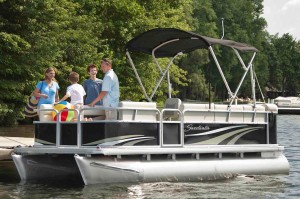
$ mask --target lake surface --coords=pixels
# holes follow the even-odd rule
[[[169,198],[187,199],[206,198],[276,198],[300,198],[300,115],[278,115],[278,140],[279,144],[285,146],[285,154],[289,161],[290,165],[290,174],[277,176],[239,176],[229,179],[217,181],[211,181],[192,183],[172,183],[166,182],[150,183],[128,184],[99,185],[85,186],[81,184],[75,184],[70,182],[25,183],[21,182],[12,161],[0,161],[0,198],[70,198],[83,198],[87,199],[92,198],[119,199],[145,199],[160,198],[164,199]],[[10,128],[0,128],[0,136],[9,132],[13,134],[16,133],[16,129]],[[24,137],[32,135],[33,128],[22,127]]]

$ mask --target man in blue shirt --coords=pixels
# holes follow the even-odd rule
[[[114,108],[118,107],[120,94],[119,91],[119,83],[117,75],[115,73],[112,68],[112,62],[109,58],[105,58],[101,60],[101,69],[105,74],[102,85],[102,90],[96,99],[91,103],[89,105],[93,107],[98,101],[103,100],[103,106],[106,107],[110,107]],[[107,110],[106,113],[106,119],[109,120],[117,119],[117,111],[113,110]]]
[[[84,104],[90,104],[100,93],[102,89],[102,80],[97,78],[96,76],[98,71],[97,67],[95,64],[91,64],[87,66],[87,71],[89,74],[90,78],[84,81],[83,83],[83,87],[86,93],[85,99],[84,100]],[[102,99],[95,104],[96,105],[102,105]]]

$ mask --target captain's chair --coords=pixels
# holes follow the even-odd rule
[[[164,108],[167,109],[174,109],[179,110],[179,108],[181,104],[181,100],[178,98],[169,98],[165,101]],[[179,115],[179,112],[174,110],[175,111],[165,111],[163,115],[164,119],[167,120],[173,120],[173,119],[177,120]]]

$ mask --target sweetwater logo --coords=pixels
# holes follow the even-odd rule
[[[201,125],[197,126],[193,126],[193,124],[190,124],[185,127],[184,132],[195,131],[205,131],[210,130],[210,127],[208,126],[203,126]]]

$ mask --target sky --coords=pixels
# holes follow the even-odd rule
[[[300,0],[265,0],[263,1],[264,9],[264,14],[262,15],[266,20],[268,24],[267,30],[271,35],[275,35],[277,32],[281,37],[284,33],[288,33],[293,36],[296,40],[300,40]]]

